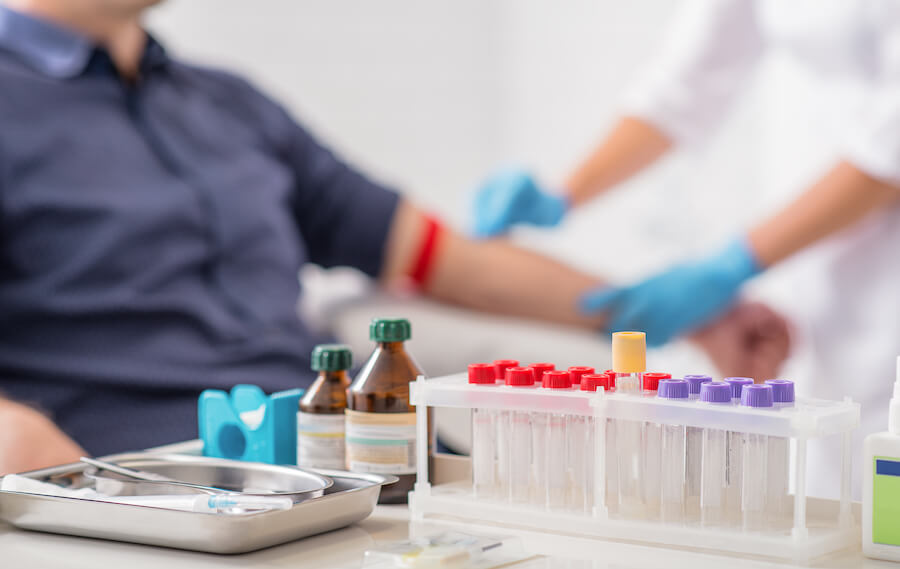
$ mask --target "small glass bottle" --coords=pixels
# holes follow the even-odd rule
[[[348,346],[336,344],[327,344],[314,347],[311,357],[311,368],[318,373],[318,377],[300,400],[297,419],[298,437],[298,466],[306,468],[343,470],[345,466],[345,410],[347,406],[347,392],[350,382],[347,371],[352,366],[352,354]]]
[[[409,400],[409,383],[424,373],[405,349],[404,342],[411,337],[411,328],[408,320],[375,318],[370,325],[370,338],[378,344],[348,389],[348,407],[346,417],[347,467],[352,472],[391,474],[398,476],[399,482],[382,488],[379,503],[405,503],[415,483],[416,461],[416,413]],[[429,440],[433,431],[429,427]]]
[[[766,520],[767,470],[767,436],[754,433],[743,433],[741,505],[742,523],[744,531],[763,531],[767,526]],[[741,401],[741,407],[762,408],[771,408],[773,404],[773,391],[770,385],[747,385],[742,388]]]
[[[686,475],[685,518],[688,522],[700,520],[701,468],[703,429],[698,427],[686,426]],[[693,374],[683,376],[689,386],[689,400],[699,400],[702,385],[712,381],[711,376]]]
[[[496,470],[496,439],[497,435],[496,420],[496,414],[495,409],[474,407],[472,411],[472,429],[471,462],[473,485],[473,493],[476,498],[495,498],[497,493]],[[468,365],[468,380],[470,385],[477,386],[494,386],[496,379],[494,365],[490,364],[477,363]]]

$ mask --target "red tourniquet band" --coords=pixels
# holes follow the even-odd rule
[[[442,227],[439,221],[432,217],[426,215],[425,220],[426,224],[419,250],[411,269],[410,276],[413,282],[420,288],[425,286],[433,268],[438,237],[441,231]]]

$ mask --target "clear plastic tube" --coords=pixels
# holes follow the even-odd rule
[[[532,430],[531,413],[522,411],[512,411],[510,419],[510,460],[509,464],[510,472],[510,500],[517,503],[525,503],[529,501],[531,495],[532,459],[531,453],[532,449]]]
[[[682,522],[684,518],[685,494],[685,427],[680,425],[664,425],[662,429],[662,456],[661,460],[664,474],[661,478],[660,492],[661,516],[665,522]]]
[[[566,508],[568,495],[567,488],[568,474],[566,460],[566,416],[559,414],[550,414],[548,419],[547,442],[547,482],[546,487],[547,507],[554,510],[559,510]]]
[[[643,454],[640,469],[642,482],[645,517],[649,519],[658,519],[660,514],[661,486],[663,467],[665,463],[662,454],[663,436],[664,426],[654,422],[645,422],[642,427],[643,445]],[[681,457],[682,464],[685,458]]]
[[[511,431],[511,418],[512,412],[508,411],[498,411],[495,418],[497,436],[495,449],[496,455],[496,469],[497,497],[503,500],[508,500],[511,498],[510,475],[510,465],[511,455],[510,451]]]
[[[605,471],[606,476],[605,503],[608,513],[612,515],[617,514],[619,510],[619,506],[618,471],[619,467],[616,440],[616,428],[617,422],[612,419],[607,419],[605,434]]]
[[[772,527],[783,528],[791,526],[791,521],[788,511],[789,444],[789,439],[784,437],[768,437],[767,444],[767,473],[766,488],[767,492],[766,505],[768,522]]]
[[[589,512],[593,504],[593,470],[591,466],[594,458],[593,447],[589,442],[593,439],[590,435],[593,426],[590,416],[571,415],[567,417],[566,434],[568,477],[567,484],[568,492],[568,504],[571,509],[581,512]]]
[[[645,517],[645,511],[641,481],[641,466],[643,450],[642,438],[643,432],[641,421],[618,420],[615,426],[616,433],[617,475],[619,513],[624,517],[631,519]],[[640,373],[617,374],[616,381],[616,390],[620,393],[625,393],[636,396],[640,394]]]
[[[549,425],[549,413],[532,413],[531,442],[532,453],[531,478],[531,500],[533,504],[542,508],[546,505],[547,497],[547,475],[548,471],[547,440]]]
[[[701,522],[706,526],[718,526],[726,524],[727,520],[726,509],[727,435],[726,431],[718,429],[702,429],[702,448],[701,487],[700,505],[701,509]]]
[[[766,488],[767,436],[758,434],[746,433],[743,436],[743,452],[742,463],[743,467],[741,495],[742,501],[742,523],[745,531],[759,531],[764,529],[766,525],[765,512]]]
[[[726,435],[726,474],[725,501],[726,517],[730,523],[741,524],[742,499],[741,495],[743,483],[743,438],[740,432],[728,431]]]
[[[788,481],[790,474],[790,440],[785,437],[777,437],[769,436],[767,443],[767,478],[766,485],[767,493],[766,504],[768,523],[775,528],[780,529],[790,527],[791,523],[788,494]],[[766,380],[765,384],[771,386],[773,390],[773,408],[778,409],[793,407],[795,398],[793,381],[778,379]]]
[[[685,521],[696,521],[700,519],[700,508],[702,484],[702,463],[704,428],[687,426],[685,432]]]
[[[472,468],[474,493],[476,498],[495,498],[497,494],[496,467],[497,444],[496,411],[489,409],[483,409],[475,408],[472,413]]]

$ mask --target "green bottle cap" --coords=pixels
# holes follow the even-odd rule
[[[324,344],[315,346],[311,356],[311,368],[315,371],[337,371],[349,369],[352,365],[352,353],[348,346],[340,344]]]
[[[408,319],[392,319],[376,318],[371,321],[369,332],[370,339],[377,342],[402,342],[410,339],[411,335],[411,327]]]

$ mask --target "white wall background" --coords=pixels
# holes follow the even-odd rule
[[[477,182],[499,164],[517,163],[529,166],[548,184],[558,183],[613,121],[621,91],[652,55],[678,2],[667,0],[560,0],[461,0],[453,2],[410,0],[355,0],[307,1],[171,0],[151,12],[148,24],[172,51],[185,58],[230,68],[255,80],[348,159],[464,228],[469,218],[468,203]],[[756,177],[755,97],[750,96],[708,149],[697,156],[680,156],[571,217],[559,232],[521,230],[516,236],[521,242],[617,280],[632,278],[685,253],[713,245],[748,221]],[[640,236],[633,241],[620,238],[622,230]]]

